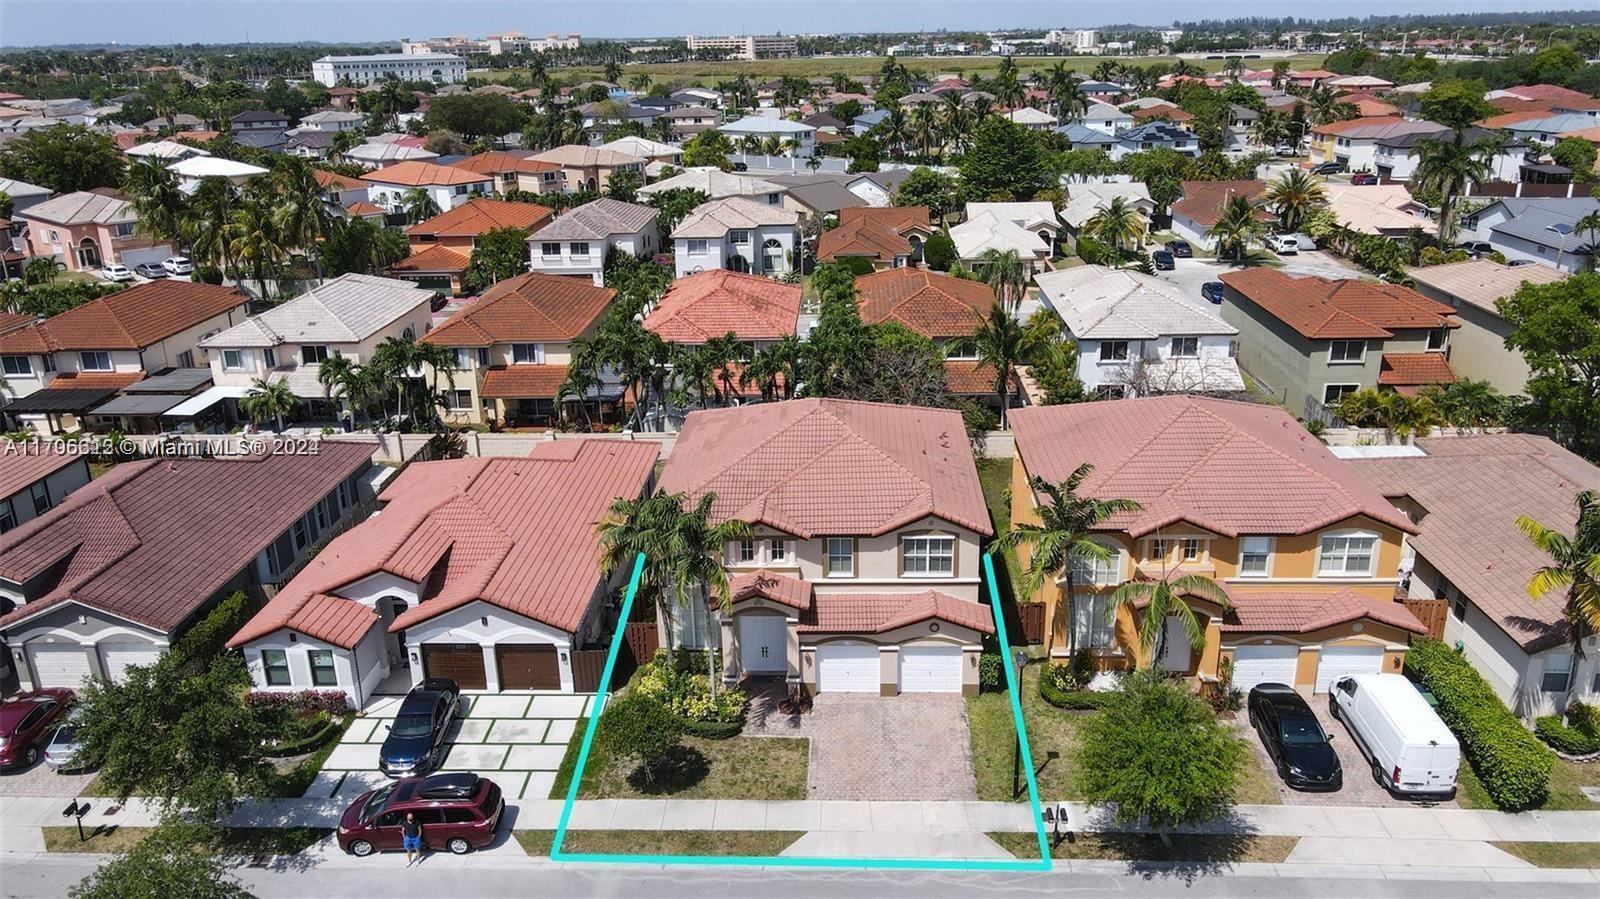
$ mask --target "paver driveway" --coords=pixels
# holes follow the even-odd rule
[[[574,738],[577,720],[588,713],[592,695],[528,695],[488,694],[462,696],[467,711],[452,727],[451,744],[440,771],[474,771],[498,783],[508,799],[547,799],[568,742]],[[329,758],[306,796],[326,797],[332,795],[351,798],[390,779],[377,770],[377,756],[403,696],[384,696],[368,704],[365,716],[355,720]]]
[[[809,714],[788,716],[769,711],[773,694],[758,694],[752,689],[752,712],[745,732],[750,735],[805,737],[809,739],[808,798],[817,800],[973,800],[977,799],[964,697],[958,694],[908,694],[892,697],[845,693],[819,693]]]

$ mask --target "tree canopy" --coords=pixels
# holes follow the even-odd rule
[[[57,193],[68,193],[102,187],[115,187],[120,184],[123,170],[122,156],[109,136],[78,125],[59,125],[51,128],[26,131],[6,143],[0,151],[0,173],[6,177],[48,188]]]
[[[958,164],[964,197],[969,201],[985,201],[997,196],[1008,196],[1016,200],[1030,200],[1040,190],[1050,185],[1051,175],[1046,165],[1046,157],[1039,136],[1000,116],[989,116],[977,127],[971,148],[962,156]]]
[[[1497,307],[1512,329],[1505,341],[1508,348],[1520,350],[1532,371],[1526,386],[1530,401],[1522,411],[1529,425],[1546,431],[1570,449],[1593,460],[1600,459],[1600,274],[1589,272],[1574,275],[1561,281],[1540,285],[1524,283],[1512,296],[1497,301]]]
[[[507,227],[491,229],[478,237],[471,254],[469,265],[463,276],[467,287],[474,292],[481,292],[499,281],[514,277],[527,271],[529,252],[526,230]]]

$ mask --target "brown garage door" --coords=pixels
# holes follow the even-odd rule
[[[426,676],[452,678],[460,688],[482,690],[487,688],[486,670],[481,647],[475,644],[423,644],[423,663]]]
[[[500,673],[500,685],[502,689],[526,689],[555,690],[561,687],[559,666],[556,647],[551,645],[505,644],[496,648],[497,662]]]

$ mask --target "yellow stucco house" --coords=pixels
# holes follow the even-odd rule
[[[1136,636],[1142,610],[1132,607],[1112,608],[1108,597],[1124,581],[1200,574],[1215,580],[1229,595],[1228,608],[1193,596],[1186,599],[1205,627],[1203,645],[1194,645],[1176,618],[1168,619],[1157,665],[1182,673],[1199,685],[1215,685],[1228,660],[1233,685],[1246,691],[1259,682],[1287,683],[1307,694],[1325,692],[1333,681],[1350,673],[1399,672],[1410,637],[1426,631],[1413,613],[1395,599],[1403,538],[1416,530],[1383,496],[1278,407],[1186,396],[1155,397],[1014,410],[1011,419],[1017,446],[1012,483],[1011,522],[1039,522],[1039,496],[1029,487],[1032,476],[1058,485],[1084,462],[1095,466],[1078,491],[1081,496],[1135,499],[1143,509],[1107,519],[1094,538],[1111,553],[1108,561],[1085,559],[1074,565],[1072,601],[1062,575],[1049,578],[1034,600],[1046,605],[1046,644],[1052,656],[1063,659],[1088,648],[1100,669],[1130,668],[1148,663]],[[1025,569],[1029,558],[1025,545],[1019,552]]]

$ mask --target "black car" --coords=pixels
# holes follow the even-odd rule
[[[1464,250],[1472,257],[1477,258],[1487,254],[1493,251],[1492,247],[1488,242],[1482,241],[1467,241],[1456,244],[1456,248]]]
[[[143,277],[150,279],[161,279],[169,277],[169,272],[159,263],[153,263],[148,262],[139,264],[134,267],[134,272]]]
[[[1157,270],[1173,270],[1175,266],[1174,254],[1166,250],[1158,250],[1150,254],[1154,265]]]
[[[1203,298],[1214,304],[1222,304],[1224,297],[1224,289],[1225,285],[1221,281],[1204,282],[1201,288],[1201,293]]]
[[[1165,249],[1171,253],[1174,257],[1183,258],[1192,258],[1193,254],[1191,245],[1187,241],[1179,239],[1168,240],[1164,245]]]
[[[1263,683],[1252,688],[1247,701],[1248,717],[1285,783],[1291,788],[1304,791],[1336,791],[1342,787],[1342,770],[1339,758],[1329,743],[1330,739],[1305,701],[1291,686],[1277,683]]]
[[[459,690],[454,680],[443,678],[428,678],[409,692],[402,702],[379,753],[379,766],[383,773],[396,778],[424,775],[442,762],[447,749],[446,736],[459,711]]]
[[[1339,173],[1345,171],[1345,163],[1338,161],[1328,161],[1314,166],[1311,170],[1312,174],[1325,175]]]

